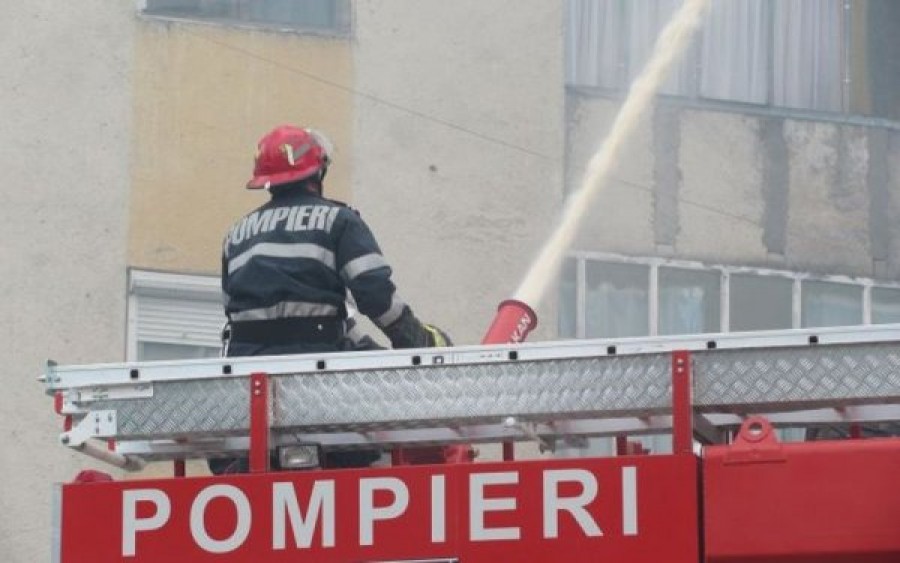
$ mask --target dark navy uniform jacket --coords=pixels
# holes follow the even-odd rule
[[[231,323],[284,319],[347,319],[345,303],[348,288],[354,299],[358,310],[383,329],[398,319],[407,307],[397,296],[391,278],[391,270],[370,230],[356,212],[342,203],[326,199],[300,188],[290,188],[273,194],[270,201],[237,221],[228,232],[223,245],[222,268],[222,286],[225,296],[225,311]],[[246,351],[233,355],[255,355],[261,353],[289,353],[295,350]]]
[[[288,342],[243,341],[232,339],[227,348],[227,356],[276,355],[379,347],[373,340],[360,334],[351,319],[347,320],[345,301],[348,288],[360,312],[368,316],[381,328],[393,324],[409,308],[396,297],[390,271],[371,232],[355,211],[341,203],[323,198],[297,187],[274,192],[271,200],[235,223],[225,238],[222,259],[222,286],[225,296],[225,309],[235,337],[237,325],[270,325],[289,326],[309,320],[311,325],[339,323],[345,335],[332,341],[305,341],[301,338]],[[366,467],[382,455],[378,448],[355,451],[327,453],[324,460],[328,467]],[[250,469],[246,458],[209,459],[209,466],[213,473],[243,473]],[[271,459],[272,467],[278,467],[277,456]]]

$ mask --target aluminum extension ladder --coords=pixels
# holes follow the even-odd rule
[[[547,443],[579,436],[611,436],[667,432],[673,427],[673,356],[687,359],[691,375],[687,399],[695,436],[707,443],[721,442],[725,431],[738,428],[747,415],[762,414],[779,427],[900,421],[900,324],[670,337],[562,341],[386,351],[68,366],[48,362],[42,381],[66,421],[61,443],[124,468],[137,468],[142,461],[179,460],[249,452],[254,407],[264,415],[271,445],[317,444],[326,449],[531,440]]]

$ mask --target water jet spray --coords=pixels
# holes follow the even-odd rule
[[[570,245],[586,212],[590,207],[594,197],[608,177],[626,139],[631,135],[639,118],[644,115],[671,67],[685,49],[701,22],[710,4],[710,0],[686,0],[661,32],[648,62],[631,86],[628,94],[612,125],[611,130],[598,151],[589,162],[581,187],[567,198],[559,224],[544,245],[512,299],[501,302],[497,315],[482,343],[521,343],[538,321],[532,308],[541,302],[563,259],[563,255]]]

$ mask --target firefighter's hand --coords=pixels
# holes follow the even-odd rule
[[[453,343],[450,337],[442,329],[430,324],[422,324],[427,336],[426,337],[427,347],[444,347],[453,346]]]

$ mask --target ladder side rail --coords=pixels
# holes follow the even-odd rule
[[[257,372],[265,372],[271,375],[408,367],[413,365],[480,364],[509,361],[514,357],[520,360],[547,360],[573,358],[668,353],[678,350],[701,352],[708,350],[738,350],[754,348],[772,349],[803,346],[900,342],[900,324],[850,327],[835,327],[742,333],[687,335],[643,338],[576,340],[510,344],[491,344],[438,348],[333,353],[317,355],[267,356],[64,366],[49,362],[39,379],[46,384],[48,394],[56,390],[95,385],[121,385],[145,382],[224,377],[246,377]]]

